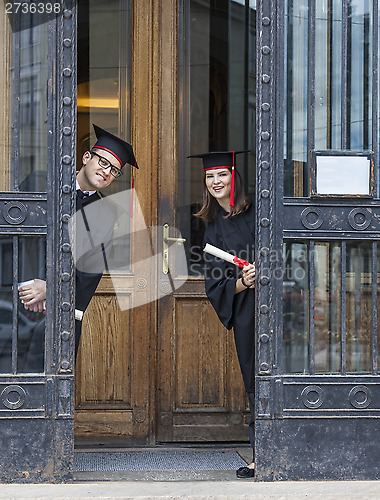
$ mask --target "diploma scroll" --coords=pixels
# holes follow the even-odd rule
[[[204,248],[203,251],[230,263],[231,263],[241,268],[242,268],[249,265],[250,263],[240,258],[222,250],[214,246],[207,243]]]

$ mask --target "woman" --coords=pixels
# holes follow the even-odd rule
[[[239,152],[215,152],[192,156],[203,159],[204,173],[203,206],[196,215],[208,223],[203,243],[208,243],[250,262],[254,262],[255,211],[251,199],[246,195],[240,175],[235,169],[235,155]],[[220,320],[227,329],[234,329],[235,342],[241,370],[250,405],[251,417],[249,428],[249,435],[252,449],[254,445],[255,430],[254,425],[255,359],[254,346],[254,308],[255,266],[251,264],[241,269],[205,253],[205,279],[206,293]],[[239,468],[236,473],[238,478],[254,477],[254,459],[248,466]]]

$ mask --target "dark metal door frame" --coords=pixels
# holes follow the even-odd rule
[[[257,247],[258,265],[256,327],[256,454],[257,480],[376,479],[380,477],[378,440],[380,436],[380,380],[377,363],[377,245],[380,233],[380,205],[378,197],[370,200],[289,198],[284,201],[283,162],[284,71],[284,2],[280,0],[259,0],[257,7],[257,201]],[[283,241],[290,238],[307,240],[312,248],[316,241],[340,241],[341,247],[342,302],[341,359],[340,375],[318,375],[313,371],[314,353],[313,325],[314,317],[310,312],[309,357],[310,375],[286,375],[282,366],[283,342],[282,278],[277,269],[283,270],[282,251]],[[347,374],[345,368],[345,309],[346,243],[358,240],[372,242],[372,368],[369,374]],[[313,103],[315,87],[315,3],[309,0],[309,90],[308,151],[314,150],[313,123]],[[372,135],[376,160],[378,144],[378,1],[373,0],[373,27],[374,53],[372,59],[373,76]],[[342,150],[350,146],[347,142],[348,121],[346,108],[347,84],[347,16],[348,2],[344,0],[342,10],[343,17],[342,40]],[[318,232],[304,220],[306,211],[312,209],[323,222]],[[353,212],[357,209],[369,223],[367,228],[355,223]],[[309,303],[312,312],[314,303],[311,281]],[[365,405],[356,394],[366,395]],[[313,276],[313,262],[311,258],[309,276]],[[330,222],[333,215],[338,217],[336,225]]]
[[[17,236],[34,235],[46,235],[47,243],[47,302],[45,348],[45,372],[41,374],[19,374],[16,369],[17,325],[13,326],[12,343],[12,374],[0,374],[0,441],[1,445],[0,482],[67,482],[73,478],[74,349],[74,273],[67,224],[74,210],[76,139],[76,9],[75,0],[61,0],[61,14],[49,21],[48,36],[48,134],[47,193],[23,193],[15,191],[0,194],[0,208],[5,214],[5,207],[15,206],[23,215],[18,223],[13,220],[9,226],[1,226],[0,233],[9,236],[14,235],[15,244],[13,278],[13,298],[16,311],[13,315],[13,323],[17,322]],[[19,85],[17,75],[13,87],[13,99],[17,102]],[[20,60],[17,55],[20,48],[18,44],[16,50],[15,65]],[[13,126],[17,126],[17,111],[13,118]],[[18,161],[17,151],[12,161]]]

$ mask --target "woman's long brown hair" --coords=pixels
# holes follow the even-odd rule
[[[250,198],[246,195],[241,177],[238,171],[235,168],[234,193],[234,206],[231,210],[224,218],[231,218],[247,210],[251,204]],[[219,210],[220,206],[216,199],[208,191],[205,180],[206,180],[206,172],[204,172],[203,183],[203,204],[200,210],[194,215],[209,223],[215,219]]]

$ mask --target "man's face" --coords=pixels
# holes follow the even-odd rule
[[[99,156],[105,159],[112,165],[119,169],[123,168],[120,163],[111,153],[98,149],[100,150],[96,150],[96,155],[86,152],[83,156],[82,160],[83,166],[76,177],[82,190],[91,191],[95,190],[97,191],[110,185],[115,178],[111,173],[111,168],[109,167],[105,169],[99,163]]]

